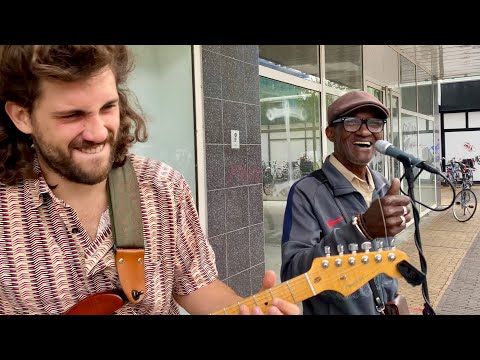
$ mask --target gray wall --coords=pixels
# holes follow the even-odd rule
[[[208,238],[214,249],[220,278],[224,281],[242,296],[248,296],[260,290],[265,268],[261,163],[260,117],[258,61],[258,45],[203,45],[202,50],[205,133],[206,151]],[[231,130],[239,130],[240,149],[231,149]]]

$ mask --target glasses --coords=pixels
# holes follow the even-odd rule
[[[383,119],[370,118],[368,119],[362,119],[355,117],[343,117],[332,121],[331,125],[343,122],[344,129],[349,132],[356,132],[361,128],[362,124],[366,124],[368,130],[373,133],[379,133],[383,131],[384,125],[387,121]]]

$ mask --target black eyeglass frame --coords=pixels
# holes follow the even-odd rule
[[[359,130],[362,126],[364,124],[365,124],[368,130],[373,133],[381,133],[384,129],[385,125],[388,121],[385,119],[381,119],[375,118],[363,119],[355,117],[342,117],[332,121],[331,125],[336,124],[343,123],[344,127],[345,130],[349,132],[355,132]],[[344,124],[346,119],[356,119],[361,121],[361,122],[359,126],[357,130],[351,131],[346,129]],[[372,131],[369,126],[368,122],[372,120],[378,120],[382,121],[382,126],[380,130],[378,131]]]

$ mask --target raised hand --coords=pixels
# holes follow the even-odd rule
[[[390,188],[385,196],[372,202],[368,210],[363,215],[363,221],[368,232],[373,238],[389,236],[394,236],[405,229],[407,223],[411,220],[409,203],[410,205],[410,197],[400,194],[400,181],[398,178],[394,178],[391,182]],[[382,209],[383,211],[383,217],[382,216]]]

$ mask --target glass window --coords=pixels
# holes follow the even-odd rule
[[[383,103],[384,102],[383,95],[383,91],[370,86],[367,86],[367,92],[376,97],[379,101]]]
[[[259,61],[260,65],[266,66],[286,73],[320,83],[319,52],[318,45],[259,45]]]
[[[338,89],[347,91],[350,90],[359,90],[363,88],[362,65],[362,45],[325,45],[325,71],[326,85]]]
[[[384,170],[384,159],[385,159],[384,155],[379,152],[375,152],[375,153],[369,165],[372,169],[377,171],[385,175]],[[371,86],[367,86],[367,92],[376,97],[379,101],[383,103],[384,101],[384,95],[383,91],[378,89]],[[388,135],[384,136],[388,139]]]
[[[480,112],[469,112],[468,115],[469,128],[480,128]]]
[[[400,148],[399,127],[399,100],[397,96],[392,95],[391,111],[390,116],[390,136],[391,142],[395,147]],[[393,173],[393,176],[399,178],[400,176],[400,163],[395,159],[391,157]]]
[[[432,76],[417,66],[417,78],[418,100],[418,112],[427,115],[433,115],[433,85]]]
[[[330,94],[326,93],[326,107],[328,110],[328,107],[340,96],[336,95]],[[327,147],[325,156],[326,155],[331,154],[334,150],[334,146],[333,142],[332,142],[327,139],[326,143],[327,141],[326,147]]]
[[[400,84],[402,100],[402,108],[412,111],[417,112],[417,93],[415,73],[415,65],[403,56],[399,56],[401,57],[400,66]]]
[[[193,91],[191,45],[135,45],[130,47],[135,55],[136,65],[129,80],[129,87],[136,96],[140,105],[147,115],[147,127],[149,138],[147,142],[134,144],[132,152],[165,162],[183,173],[195,199],[196,197],[195,137],[194,130],[194,108],[192,95]]]
[[[321,136],[319,128],[320,120],[320,93],[260,76],[261,137],[263,190],[264,202],[264,226],[265,242],[269,244],[280,245],[283,219],[288,193],[294,181],[320,167],[321,161]]]
[[[401,116],[402,130],[402,140],[403,150],[408,153],[416,157],[420,156],[418,155],[418,136],[417,117],[408,115],[403,112]],[[418,177],[414,184],[414,194],[416,199],[421,201],[419,195],[419,180]],[[408,186],[405,180],[402,183],[402,188],[406,193],[408,190]],[[415,177],[417,175],[419,170],[415,167],[413,172]],[[404,169],[402,164],[402,169],[401,173],[404,174]]]
[[[434,155],[434,142],[433,121],[419,118],[418,123],[419,132],[418,141],[419,158],[430,164],[433,164],[435,160]],[[429,206],[434,206],[436,202],[435,195],[435,175],[425,171],[420,174],[419,180],[420,178],[421,202],[422,202]]]
[[[462,129],[466,127],[466,114],[465,112],[461,112],[459,113],[445,113],[443,114],[444,124],[444,129],[449,129],[462,128]]]
[[[320,153],[321,148],[320,143],[321,134],[319,129],[320,111],[320,93],[315,91],[288,84],[267,78],[261,77],[260,82],[262,157],[264,168],[269,167],[273,177],[271,187],[266,189],[264,197],[270,200],[285,200],[289,189],[293,181],[319,167],[321,162]]]

